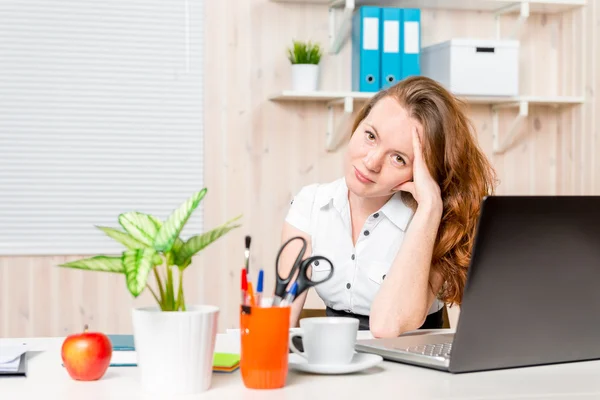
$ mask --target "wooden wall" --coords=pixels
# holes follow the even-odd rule
[[[216,304],[221,307],[220,331],[238,324],[239,270],[243,264],[244,234],[253,236],[251,266],[255,273],[260,266],[267,271],[267,288],[272,288],[274,261],[283,220],[291,198],[304,184],[334,180],[342,174],[341,162],[344,146],[332,154],[325,151],[326,108],[321,104],[307,102],[283,103],[268,101],[270,95],[290,87],[290,68],[285,56],[285,48],[293,38],[318,40],[327,45],[328,12],[325,6],[280,4],[262,0],[206,0],[206,90],[205,94],[206,182],[209,191],[204,203],[207,229],[243,212],[244,225],[204,251],[186,273],[187,301]],[[598,138],[600,105],[596,95],[600,92],[600,6],[591,0],[585,9],[560,15],[531,15],[521,34],[522,45],[520,67],[521,93],[533,95],[581,95],[585,89],[586,105],[559,110],[546,107],[532,108],[513,147],[504,155],[492,155],[492,120],[489,105],[472,106],[470,111],[481,144],[497,169],[501,183],[497,192],[504,194],[600,194],[597,153],[600,149]],[[122,333],[131,331],[130,313],[132,305],[153,304],[148,293],[133,301],[126,290],[123,276],[98,274],[57,268],[57,264],[80,255],[60,257],[0,257],[0,337],[62,335],[81,329],[84,323],[105,332]],[[474,36],[482,38],[495,38],[494,18],[486,13],[423,10],[423,45],[454,37]],[[339,55],[325,55],[322,64],[322,89],[348,90],[350,73],[350,46],[346,45]],[[505,130],[517,110],[502,112],[500,127]],[[503,17],[502,28],[510,30],[515,17]],[[319,306],[314,295],[309,304]]]

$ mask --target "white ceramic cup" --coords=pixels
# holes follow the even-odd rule
[[[342,317],[317,317],[313,318],[305,318],[300,320],[300,332],[291,332],[289,340],[290,348],[293,352],[307,359],[308,363],[313,364],[331,365],[348,364],[352,361],[358,328],[359,323],[358,319]],[[299,351],[292,342],[293,337],[302,337],[304,352]]]

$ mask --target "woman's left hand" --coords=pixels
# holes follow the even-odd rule
[[[441,196],[441,190],[438,184],[432,177],[425,162],[420,139],[416,128],[414,129],[412,137],[413,149],[414,154],[413,161],[413,180],[405,183],[399,186],[399,190],[410,192],[417,202],[419,207],[432,207],[441,210],[443,207]]]

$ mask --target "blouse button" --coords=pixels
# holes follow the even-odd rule
[[[383,280],[386,278],[386,274],[385,273],[382,277],[382,281]]]
[[[317,266],[319,265],[319,261],[318,260],[314,262],[314,265]]]
[[[375,213],[373,216],[374,218],[378,218],[379,217],[379,213]]]
[[[349,283],[347,283],[346,286],[347,289],[350,289],[351,288],[351,284]]]
[[[367,230],[365,230],[364,233],[365,236],[367,236],[371,233]]]
[[[355,260],[355,254],[352,254],[351,257],[352,260]]]

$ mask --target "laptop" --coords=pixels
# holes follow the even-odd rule
[[[357,340],[356,351],[379,354],[385,359],[455,373],[460,373],[600,359],[600,196],[488,196],[483,201],[480,214],[457,327],[452,334],[427,331],[413,331],[392,339]]]

